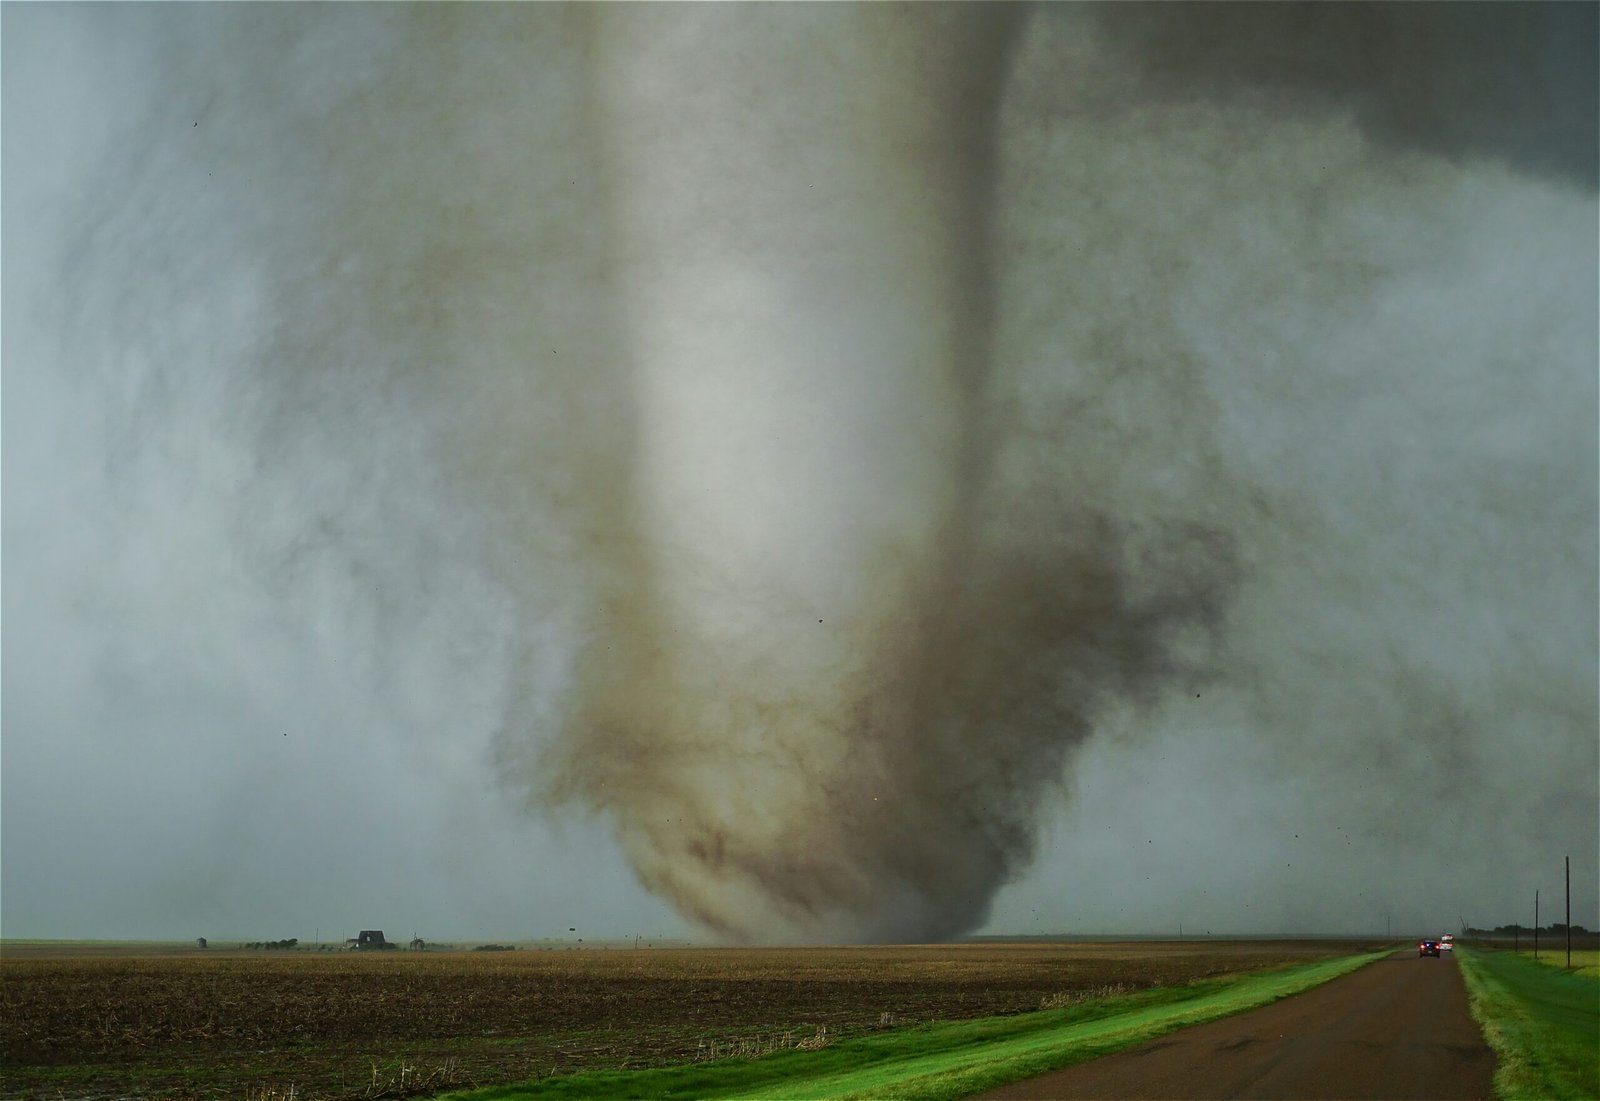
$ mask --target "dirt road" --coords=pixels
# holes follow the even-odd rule
[[[1145,1099],[1255,1098],[1262,1099],[1490,1099],[1495,1058],[1469,1015],[1465,987],[1454,958],[1419,958],[1412,948],[1317,988],[1251,1012],[1172,1034],[1126,1052],[1011,1085],[982,1096],[984,1101],[1094,1098]]]

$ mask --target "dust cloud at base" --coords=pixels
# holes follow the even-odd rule
[[[89,689],[70,706],[48,678],[6,678],[7,759],[47,774],[84,713],[177,715],[193,683],[227,684],[269,713],[293,697],[329,716],[328,745],[382,746],[466,885],[522,874],[479,839],[513,800],[548,822],[598,817],[644,886],[708,936],[735,941],[906,941],[1023,925],[1042,905],[1051,928],[1136,927],[1184,912],[1234,930],[1364,928],[1397,896],[1434,921],[1470,903],[1508,915],[1552,844],[1596,866],[1596,302],[1593,58],[1573,48],[1593,10],[1483,7],[1262,9],[734,6],[7,12],[7,262],[41,287],[6,296],[7,568],[44,596],[6,595],[8,650],[46,621]],[[268,819],[183,793],[260,770],[262,748],[219,748],[184,717],[160,748],[180,820],[269,832]],[[70,79],[11,64],[21,41],[64,42]],[[35,803],[6,781],[6,852],[40,829]],[[73,481],[71,530],[47,509],[49,477],[19,486],[19,462]],[[142,856],[158,869],[217,860],[203,840]],[[340,830],[382,804],[375,790],[312,817]],[[77,138],[55,136],[38,90],[77,81],[55,106]],[[306,801],[309,780],[286,769],[263,789]],[[42,410],[68,426],[55,438],[13,423]],[[1575,896],[1575,919],[1596,909],[1592,881]]]

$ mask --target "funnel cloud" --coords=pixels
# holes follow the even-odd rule
[[[634,396],[630,489],[617,533],[595,552],[611,566],[576,716],[554,753],[557,791],[608,811],[644,883],[722,937],[881,940],[941,939],[981,925],[992,894],[1031,854],[1034,810],[1105,698],[1140,694],[1177,671],[1174,637],[1213,621],[1230,581],[1226,536],[1210,530],[1168,531],[1130,593],[1129,538],[1113,516],[1046,496],[1020,533],[1015,516],[987,516],[994,428],[987,421],[995,116],[1017,13],[955,7],[928,10],[796,8],[609,10],[598,17],[596,69],[616,290]]]
[[[487,936],[579,927],[583,908],[738,942],[929,941],[980,931],[1369,931],[1399,918],[1509,922],[1565,855],[1593,869],[1597,849],[1596,10],[1592,5],[717,5],[6,8],[5,21],[6,933],[55,936],[96,899],[97,861],[151,874],[114,884],[146,924],[312,920],[280,901],[310,877],[317,906],[352,915],[355,893]],[[84,782],[124,813],[128,849],[80,835],[51,848],[51,797]],[[349,838],[410,818],[403,867],[369,868]],[[167,806],[148,804],[101,760],[142,771]],[[1596,912],[1598,883],[1574,883],[1574,922]],[[451,902],[418,902],[418,884],[453,883]]]

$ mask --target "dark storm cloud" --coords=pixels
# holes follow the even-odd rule
[[[1499,159],[1522,170],[1594,189],[1600,174],[1597,163],[1600,9],[1589,3],[1472,3],[1154,4],[1100,6],[1094,10],[1115,48],[1143,76],[1142,96],[1187,103],[1200,96],[1225,99],[1247,89],[1272,97],[1284,113],[1351,111],[1374,141],[1457,160]]]
[[[1196,516],[1233,538],[1242,574],[1211,657],[1224,669],[1200,702],[1145,725],[1202,790],[1228,789],[1236,769],[1256,778],[1261,816],[1252,826],[1266,852],[1297,840],[1260,898],[1290,925],[1316,919],[1310,896],[1506,896],[1509,882],[1551,862],[1532,829],[1487,826],[1550,807],[1566,845],[1592,850],[1582,819],[1596,807],[1595,686],[1595,204],[1580,167],[1593,152],[1591,69],[1562,47],[1547,70],[1529,54],[1555,33],[1543,16],[1451,5],[1374,9],[1283,7],[1043,9],[1010,97],[1010,181],[1000,213],[1007,244],[1000,368],[1020,422],[1039,429],[1013,437],[1019,467],[1077,472],[1079,501],[1107,500],[1119,518]],[[1244,718],[1253,741],[1210,756],[1198,732]],[[1512,79],[1497,49],[1533,67]],[[1480,884],[1469,892],[1457,877],[1467,865]],[[1542,99],[1577,105],[1541,116]],[[1348,847],[1384,858],[1351,862]],[[1174,890],[1185,872],[1163,868]]]

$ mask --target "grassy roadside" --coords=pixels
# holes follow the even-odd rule
[[[808,1099],[892,1097],[916,1101],[957,1098],[1121,1050],[1172,1031],[1260,1006],[1339,977],[1388,954],[1385,950],[1269,972],[1233,976],[1015,1016],[946,1023],[851,1039],[814,1051],[783,1051],[755,1060],[729,1060],[635,1072],[598,1072],[444,1095],[455,1101],[519,1101],[523,1099],[688,1098]]]
[[[1591,1099],[1600,1096],[1600,983],[1581,975],[1560,971],[1515,953],[1464,947],[1456,949],[1471,1001],[1471,1011],[1499,1059],[1494,1081],[1497,1096],[1506,1099]]]
[[[1570,973],[1587,978],[1592,981],[1600,980],[1600,950],[1586,949],[1576,949],[1571,953],[1572,965]],[[1563,947],[1558,946],[1554,949],[1546,948],[1535,958],[1529,948],[1519,951],[1522,958],[1536,961],[1542,966],[1565,971],[1567,955]]]

